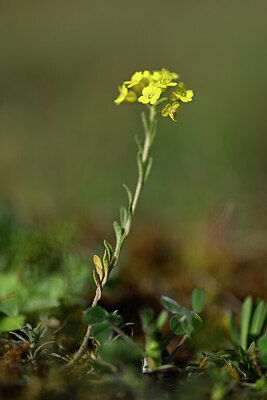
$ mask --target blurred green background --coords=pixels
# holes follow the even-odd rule
[[[150,178],[143,193],[136,217],[136,224],[157,219],[176,231],[184,232],[211,218],[229,213],[232,225],[239,232],[259,232],[260,240],[265,236],[267,225],[267,179],[266,92],[267,80],[266,14],[267,4],[265,0],[187,1],[99,1],[1,1],[0,119],[1,123],[0,167],[0,184],[1,198],[10,203],[26,218],[39,217],[80,216],[109,225],[118,214],[118,206],[127,202],[121,184],[126,183],[134,189],[136,175],[134,135],[142,133],[140,114],[141,104],[116,106],[113,101],[117,94],[117,86],[138,70],[167,68],[180,74],[182,79],[195,93],[194,103],[184,106],[177,123],[160,117],[158,134],[153,150],[154,164]]]

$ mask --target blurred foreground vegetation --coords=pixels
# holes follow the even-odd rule
[[[159,301],[161,295],[165,294],[185,305],[190,305],[190,293],[194,287],[205,288],[206,304],[202,318],[204,326],[185,343],[174,359],[173,369],[144,376],[140,375],[141,363],[140,354],[130,350],[126,344],[109,349],[104,344],[100,359],[87,358],[92,350],[91,346],[77,365],[68,370],[60,369],[77,349],[84,329],[81,312],[88,306],[93,295],[92,263],[88,263],[88,251],[84,248],[86,238],[91,237],[96,248],[101,243],[96,241],[99,234],[91,224],[82,232],[73,222],[53,221],[41,229],[21,222],[9,208],[1,204],[0,215],[0,250],[1,254],[0,287],[0,382],[3,399],[44,399],[48,396],[52,399],[67,398],[132,399],[188,398],[207,399],[249,399],[254,398],[263,399],[266,394],[264,375],[266,371],[266,340],[260,343],[261,348],[258,359],[251,346],[250,353],[236,351],[230,328],[231,312],[240,315],[242,302],[247,293],[252,294],[255,300],[264,297],[264,282],[263,269],[259,269],[258,283],[255,293],[250,282],[255,279],[254,273],[258,263],[266,262],[266,258],[250,261],[249,267],[229,253],[226,260],[218,250],[202,248],[203,258],[209,262],[196,270],[187,258],[187,249],[173,237],[165,238],[141,227],[137,227],[135,235],[130,239],[119,270],[115,271],[101,301],[101,305],[111,312],[118,310],[125,322],[135,323],[124,329],[127,334],[134,337],[138,346],[144,347],[144,333],[141,326],[139,314],[148,308],[154,309],[157,315],[162,308]],[[240,268],[244,272],[248,286],[243,288],[242,274],[238,275]],[[167,348],[170,353],[176,348],[176,340],[172,340]],[[163,333],[167,335],[168,327],[164,324]],[[10,335],[11,330],[20,337]],[[20,330],[26,323],[26,331]],[[44,330],[44,339],[39,335]],[[140,232],[146,235],[140,238]],[[218,266],[215,271],[213,263]]]

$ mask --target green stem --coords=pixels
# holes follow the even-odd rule
[[[145,180],[146,173],[146,169],[149,157],[149,151],[153,142],[155,135],[155,128],[154,128],[156,113],[156,105],[152,105],[148,108],[150,109],[149,118],[149,124],[147,124],[145,116],[143,118],[144,129],[145,137],[143,146],[142,151],[142,164],[143,168],[139,173],[135,191],[131,207],[131,213],[129,213],[126,223],[122,238],[122,241],[117,241],[115,249],[111,260],[108,267],[109,275],[111,271],[117,263],[119,258],[120,253],[122,244],[124,240],[129,234],[131,225],[131,221],[136,209],[137,203],[141,193]],[[92,325],[88,325],[85,335],[78,351],[74,354],[73,358],[69,361],[66,367],[69,367],[77,361],[87,348],[88,342],[90,338],[92,329]],[[91,307],[93,307],[97,305],[101,297],[103,288],[107,281],[108,277],[107,275],[101,284],[100,290],[96,290],[94,298],[92,302]]]

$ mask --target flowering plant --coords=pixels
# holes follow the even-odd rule
[[[95,267],[93,271],[93,275],[96,286],[96,290],[94,298],[90,307],[85,311],[85,321],[88,325],[86,333],[80,347],[68,364],[69,365],[73,364],[83,353],[86,349],[94,327],[92,315],[99,312],[99,308],[95,308],[101,298],[103,289],[113,268],[117,265],[123,244],[130,231],[132,220],[141,191],[149,175],[152,165],[152,157],[149,156],[149,152],[157,131],[157,122],[156,117],[159,111],[158,106],[165,104],[161,112],[162,117],[170,117],[173,121],[177,122],[177,113],[181,107],[181,103],[191,102],[193,97],[193,90],[186,90],[184,82],[177,82],[179,75],[164,68],[159,71],[157,70],[152,72],[147,70],[135,72],[129,80],[123,82],[119,89],[119,96],[113,101],[118,105],[124,102],[130,104],[138,102],[147,106],[149,111],[148,117],[144,111],[141,114],[144,130],[144,139],[142,143],[137,135],[136,140],[138,150],[137,155],[138,177],[134,195],[127,185],[123,185],[126,191],[128,198],[128,209],[123,206],[120,209],[120,222],[114,221],[113,226],[115,232],[116,240],[114,249],[108,241],[104,241],[105,250],[102,259],[95,254],[93,259]],[[172,90],[170,94],[166,94],[170,90]]]

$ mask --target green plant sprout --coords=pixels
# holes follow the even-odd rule
[[[263,339],[263,332],[266,320],[267,314],[267,305],[262,299],[253,305],[253,300],[251,296],[248,296],[244,301],[242,305],[240,321],[240,333],[238,330],[235,320],[235,316],[233,312],[231,313],[230,322],[230,326],[232,338],[234,343],[239,346],[245,351],[250,347],[252,343],[257,343]]]
[[[152,309],[146,310],[141,313],[141,318],[143,330],[145,333],[146,340],[145,345],[145,356],[143,366],[143,373],[149,373],[161,369],[161,368],[172,367],[170,364],[177,352],[188,338],[191,338],[193,331],[201,329],[203,325],[201,317],[196,313],[202,311],[204,307],[204,292],[199,289],[195,289],[192,293],[192,310],[186,307],[182,306],[174,300],[168,297],[164,296],[161,297],[161,303],[165,309],[159,315],[153,322],[154,312]],[[168,353],[167,346],[174,335],[183,337],[171,354]],[[173,315],[170,321],[170,330],[166,337],[162,337],[162,329],[169,317],[169,313]]]
[[[237,327],[235,314],[232,312],[230,318],[230,330],[234,348],[220,350],[211,355],[203,353],[204,357],[200,363],[198,369],[205,370],[216,367],[227,371],[234,380],[243,382],[245,385],[249,385],[259,390],[267,390],[267,384],[264,376],[265,376],[267,361],[267,334],[265,330],[267,313],[267,305],[264,300],[260,300],[254,303],[252,297],[248,296],[244,301],[241,308],[240,319],[240,329]]]
[[[157,116],[159,111],[163,117],[170,117],[173,121],[177,122],[177,115],[181,108],[181,103],[191,102],[193,97],[193,90],[186,90],[184,82],[177,82],[179,75],[164,68],[159,71],[155,71],[151,72],[147,70],[135,72],[129,80],[123,82],[119,89],[119,96],[114,100],[115,104],[119,105],[123,102],[130,104],[138,102],[146,106],[148,111],[148,115],[143,111],[141,115],[144,131],[144,139],[142,144],[137,135],[136,140],[138,150],[137,155],[138,177],[134,195],[127,185],[123,185],[126,191],[128,198],[128,208],[120,207],[120,224],[116,221],[112,224],[115,232],[116,242],[114,250],[109,242],[105,240],[104,245],[105,248],[102,262],[99,256],[95,255],[93,259],[95,267],[93,271],[93,275],[96,286],[96,292],[91,307],[95,307],[101,298],[103,289],[107,282],[109,275],[118,262],[123,244],[130,231],[132,221],[141,192],[151,170],[153,160],[149,153],[157,132]],[[93,325],[89,324],[85,335],[79,349],[74,355],[68,364],[69,367],[84,353],[91,335]],[[159,110],[159,106],[165,104],[163,109]]]
[[[144,350],[136,344],[133,341],[122,329],[130,323],[122,325],[123,318],[116,311],[112,313],[108,313],[105,309],[98,305],[94,307],[90,307],[85,313],[84,318],[85,323],[92,327],[92,338],[95,349],[91,352],[96,364],[104,360],[112,364],[119,359],[118,352],[121,353],[121,346],[129,345],[126,351],[131,350],[139,362],[142,357],[143,361],[142,370],[143,374],[161,371],[174,367],[171,363],[175,355],[185,341],[192,336],[193,331],[201,329],[203,325],[201,318],[195,311],[202,312],[204,305],[204,293],[199,289],[194,289],[192,296],[192,310],[186,307],[182,306],[174,300],[165,296],[161,296],[161,303],[165,309],[154,319],[154,311],[150,309],[142,311],[140,315],[142,326],[145,336],[145,348]],[[171,354],[168,353],[167,347],[173,336],[182,336],[181,340]],[[164,337],[161,330],[170,318],[169,333]],[[119,337],[122,339],[118,344],[114,343]],[[114,339],[114,333],[118,334]],[[114,357],[110,357],[111,351]],[[114,351],[117,353],[115,357]],[[107,352],[109,357],[107,359]]]
[[[41,357],[46,354],[48,350],[44,347],[55,342],[53,341],[48,341],[42,342],[42,338],[43,338],[47,331],[47,327],[40,323],[34,328],[28,323],[18,332],[9,332],[14,336],[19,339],[18,343],[24,343],[28,345],[27,358],[28,362],[34,363]]]

